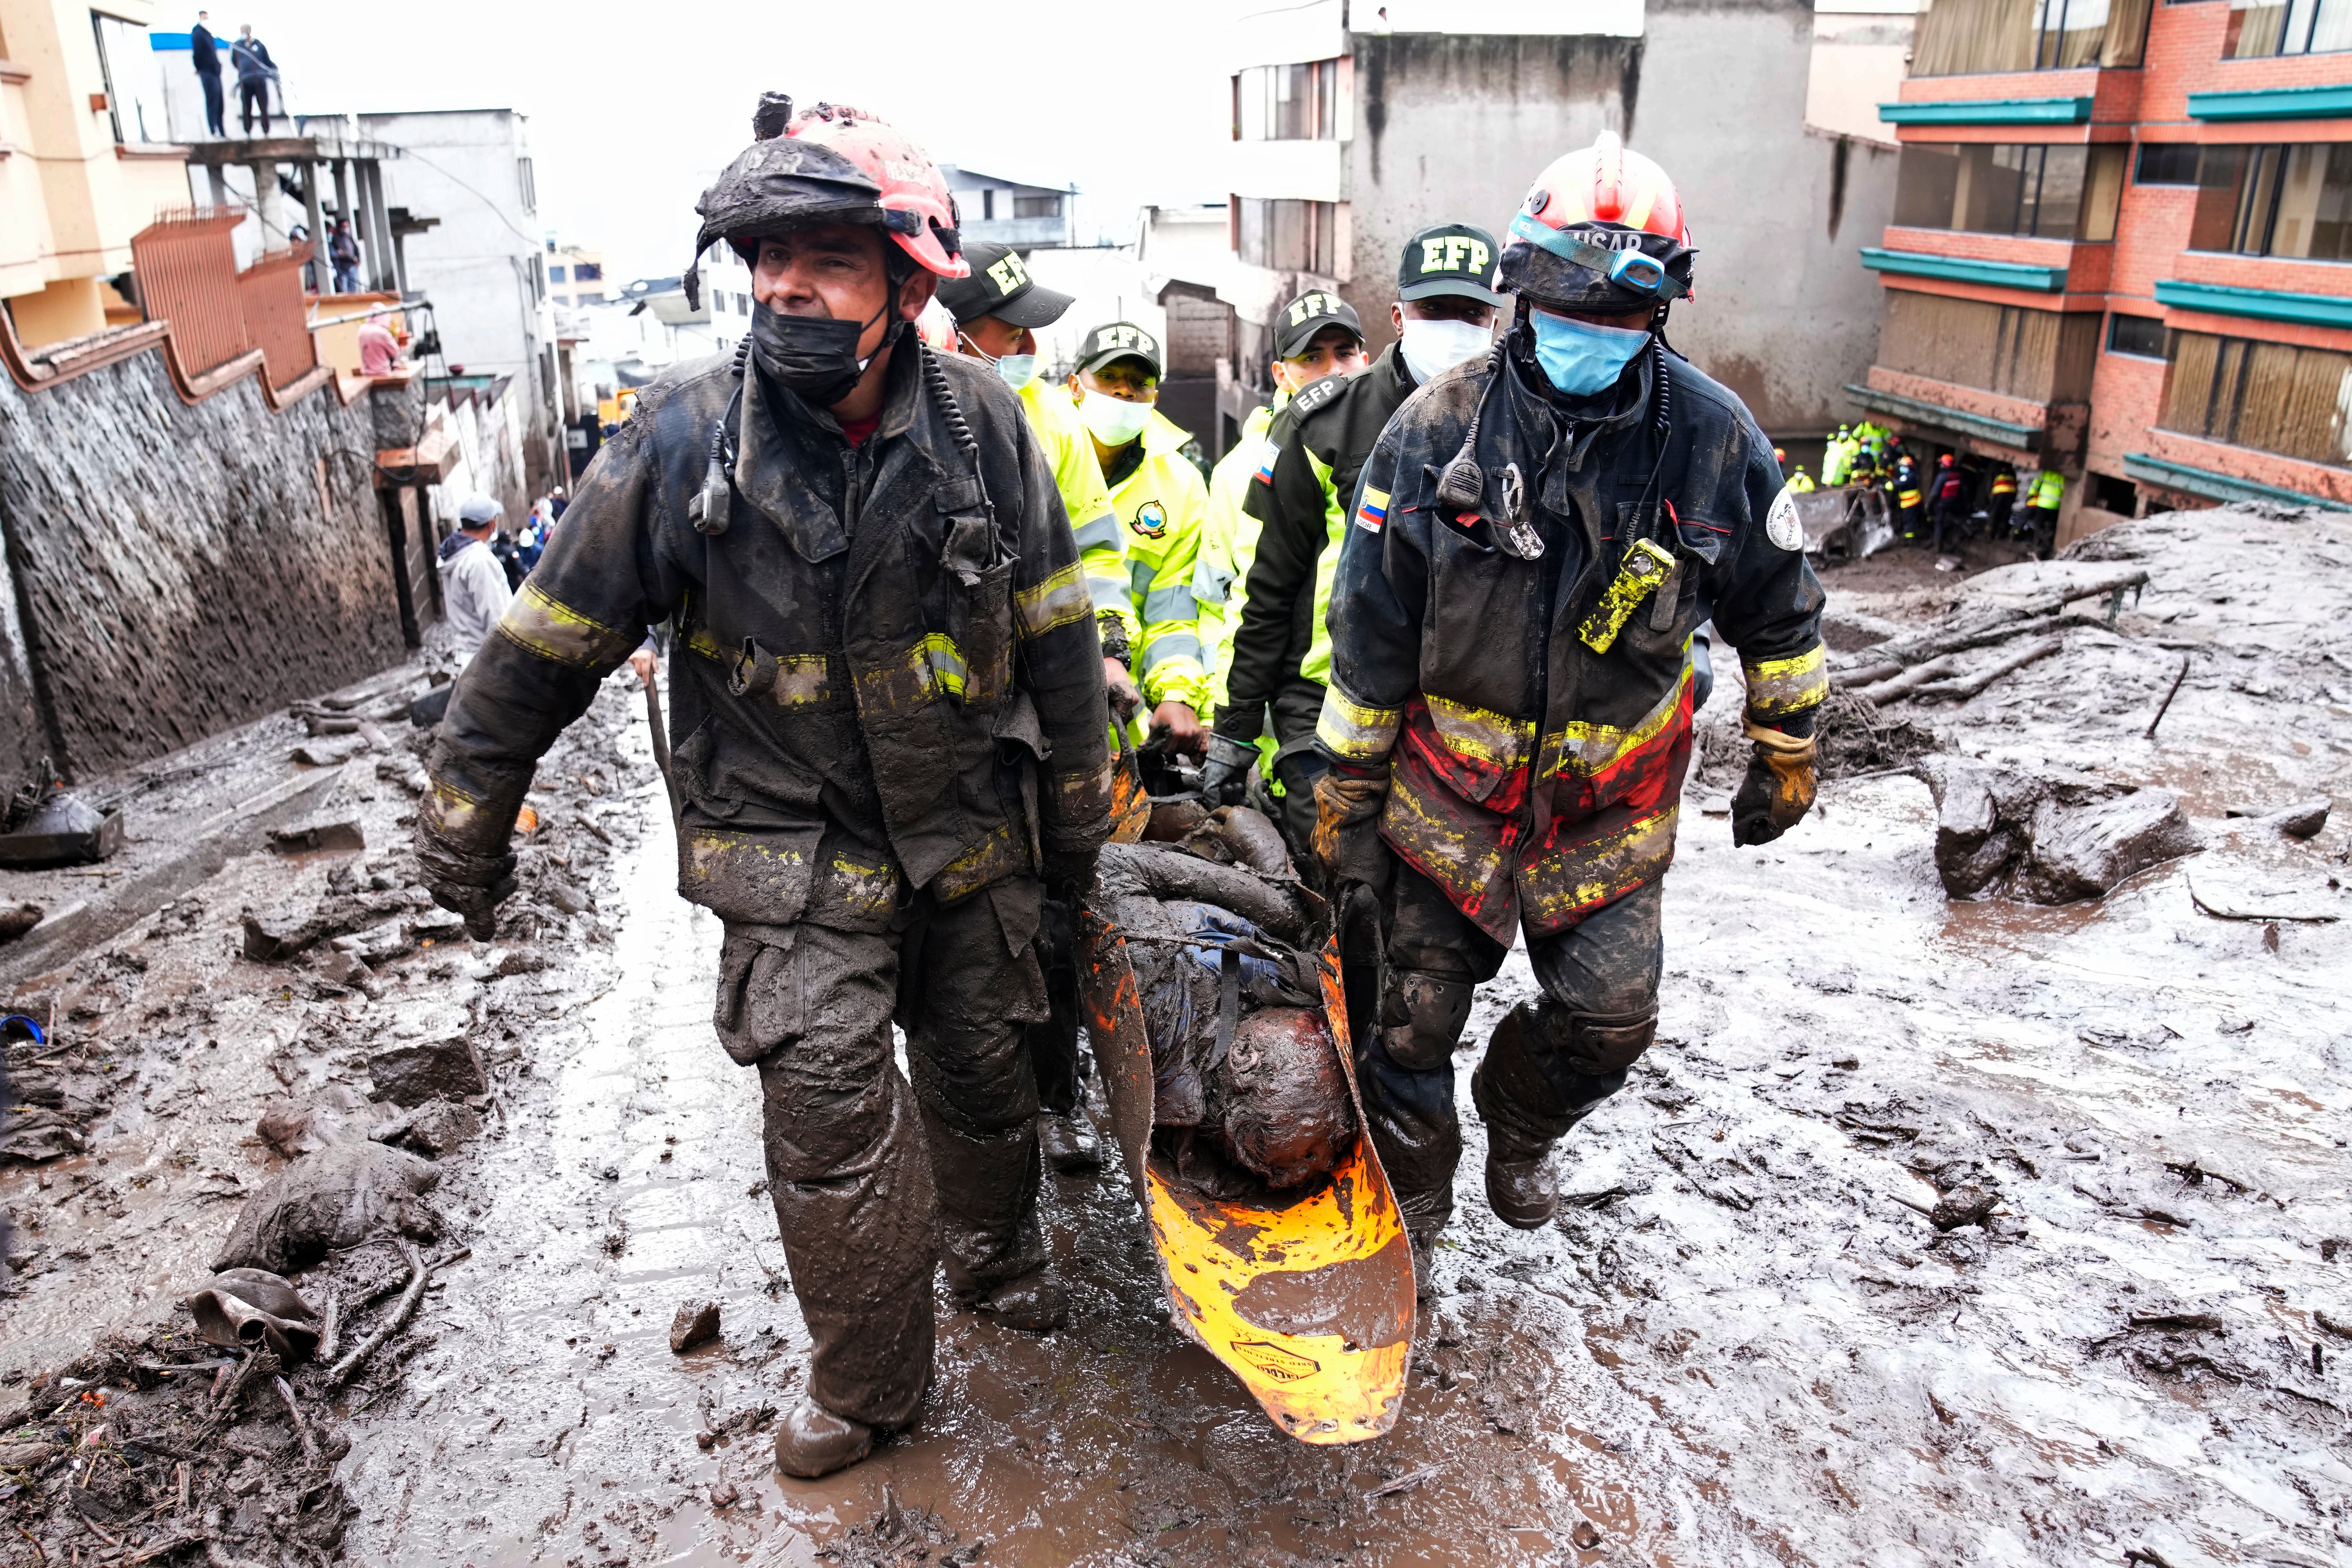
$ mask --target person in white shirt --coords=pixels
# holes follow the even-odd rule
[[[460,651],[470,657],[503,617],[513,597],[505,569],[488,545],[503,515],[499,501],[478,491],[460,503],[458,530],[443,542],[437,563],[447,616]]]

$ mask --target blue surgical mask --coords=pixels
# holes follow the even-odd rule
[[[1536,362],[1551,385],[1562,395],[1576,396],[1592,395],[1613,386],[1628,364],[1651,339],[1650,330],[1607,327],[1538,310],[1529,312],[1536,341]]]
[[[998,358],[993,362],[996,372],[1004,382],[1017,392],[1035,378],[1038,357],[1034,353],[1009,354]]]

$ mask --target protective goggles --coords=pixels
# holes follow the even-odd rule
[[[1594,243],[1543,225],[1523,212],[1513,218],[1510,234],[1574,265],[1605,277],[1612,285],[1638,295],[1668,301],[1687,291],[1687,285],[1668,272],[1666,262],[1640,248],[1620,249]],[[1661,242],[1679,253],[1684,247],[1659,236]]]

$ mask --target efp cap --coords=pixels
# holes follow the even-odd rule
[[[1364,333],[1357,311],[1336,294],[1320,289],[1307,291],[1282,309],[1275,324],[1274,337],[1276,358],[1287,360],[1302,354],[1320,331],[1332,325],[1343,326],[1360,342]]]
[[[991,315],[1022,329],[1044,328],[1060,319],[1073,302],[1073,297],[1034,284],[1021,256],[1013,247],[994,243],[973,243],[961,251],[971,269],[968,279],[940,280],[936,295],[960,325]]]
[[[1087,333],[1080,351],[1076,368],[1081,372],[1092,373],[1118,359],[1128,357],[1140,358],[1148,363],[1155,379],[1164,378],[1165,372],[1160,345],[1155,336],[1131,322],[1120,321],[1099,326]]]
[[[1503,300],[1494,287],[1498,249],[1490,233],[1469,225],[1444,225],[1423,229],[1406,241],[1399,268],[1399,299],[1409,301],[1437,296],[1458,296],[1497,307]]]

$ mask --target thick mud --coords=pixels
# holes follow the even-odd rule
[[[400,1376],[344,1408],[345,1555],[366,1563],[1499,1563],[1809,1564],[2352,1563],[2352,1392],[2336,1356],[2352,1351],[2352,1042],[2339,998],[2352,963],[2343,813],[2305,842],[2255,819],[2315,794],[2352,800],[2352,642],[2337,619],[2352,579],[2343,526],[2230,511],[2137,525],[2153,581],[2111,631],[2090,605],[2063,652],[1921,718],[1953,752],[2027,765],[2073,766],[2179,794],[2205,846],[2092,900],[2055,907],[1947,900],[1933,864],[1934,805],[1917,777],[1866,771],[1824,786],[1818,812],[1775,846],[1735,850],[1717,777],[1695,780],[1667,900],[1662,1037],[1620,1095],[1571,1136],[1557,1224],[1520,1234],[1486,1214],[1467,1075],[1493,1024],[1533,986],[1522,954],[1480,995],[1459,1061],[1469,1148],[1396,1431],[1360,1447],[1311,1450],[1276,1433],[1234,1380],[1168,1322],[1142,1225],[1120,1175],[1048,1179],[1047,1222],[1075,1305],[1067,1331],[1033,1339],[956,1311],[942,1289],[937,1378],[917,1425],[849,1472],[812,1484],[778,1478],[769,1461],[774,1413],[796,1395],[807,1350],[762,1185],[756,1080],[718,1048],[709,1022],[719,927],[674,896],[674,853],[641,732],[597,709],[621,754],[602,816],[616,849],[582,889],[613,932],[609,949],[575,936],[544,972],[405,983],[382,1004],[340,999],[346,1031],[394,1030],[422,1010],[454,1007],[495,1038],[500,1120],[446,1165],[436,1200],[473,1249],[419,1310]],[[142,1321],[230,1224],[184,1174],[175,1207],[150,1215],[113,1167],[53,1162],[43,1174],[110,1180],[107,1196],[67,1205],[84,1259],[69,1292],[37,1276],[0,1309],[1,1367],[62,1364],[77,1311]],[[235,1143],[259,1095],[208,1115],[200,1153],[249,1189],[275,1157]],[[719,1339],[675,1355],[672,1316],[688,1300],[719,1303]],[[2187,650],[2199,659],[2154,742],[2141,734]],[[212,1004],[268,1026],[267,1001],[221,984]],[[1864,615],[1915,620],[1941,608],[1854,595]],[[54,1201],[27,1171],[0,1178],[11,1205]]]

